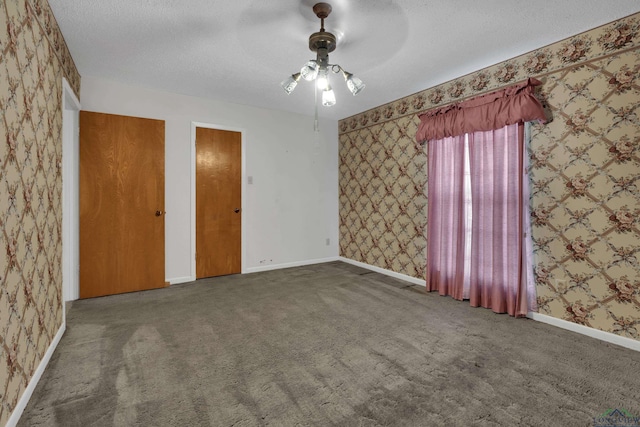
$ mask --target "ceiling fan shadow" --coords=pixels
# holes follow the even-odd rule
[[[336,35],[337,47],[331,54],[331,63],[336,63],[335,59],[343,58],[346,66],[350,69],[374,68],[391,59],[407,40],[409,28],[407,14],[395,1],[347,0],[328,0],[333,10],[325,20],[325,30]],[[267,67],[281,69],[286,74],[291,66],[300,66],[310,59],[315,58],[315,53],[309,50],[308,39],[312,33],[319,31],[320,23],[312,8],[318,0],[303,0],[274,3],[261,0],[254,0],[242,12],[236,26],[237,37],[243,50]],[[378,28],[391,28],[381,35]]]

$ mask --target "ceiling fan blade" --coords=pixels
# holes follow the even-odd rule
[[[252,6],[244,10],[239,17],[236,28],[240,34],[248,32],[259,42],[258,37],[265,41],[269,41],[278,40],[284,37],[293,40],[304,40],[312,30],[295,8],[289,8],[269,3],[265,6],[264,2],[256,3],[257,6]]]

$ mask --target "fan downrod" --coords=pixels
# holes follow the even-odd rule
[[[321,26],[320,31],[312,34],[309,38],[309,49],[316,53],[320,50],[322,50],[324,54],[334,51],[337,45],[337,40],[334,34],[325,31],[324,26],[324,19],[328,17],[332,10],[331,4],[326,3],[318,3],[313,6],[313,10],[316,15],[321,21]]]

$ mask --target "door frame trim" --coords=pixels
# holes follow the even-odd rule
[[[191,185],[191,205],[190,226],[191,232],[190,241],[190,259],[191,261],[190,276],[191,281],[196,280],[196,176],[196,128],[205,128],[236,132],[240,133],[241,141],[241,210],[242,214],[241,219],[241,275],[246,273],[246,212],[246,144],[246,129],[210,123],[191,121],[191,139],[190,143],[191,159],[190,163],[191,167],[190,175]]]
[[[71,301],[79,299],[79,112],[81,108],[81,104],[67,80],[63,76],[62,81],[62,114],[63,118],[62,127],[62,287],[63,301]]]

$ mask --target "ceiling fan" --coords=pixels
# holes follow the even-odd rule
[[[335,51],[337,44],[337,40],[334,34],[325,31],[324,24],[324,20],[328,17],[332,10],[331,4],[325,3],[318,3],[313,6],[313,11],[321,21],[321,30],[310,35],[309,40],[309,49],[316,53],[316,59],[309,60],[301,69],[301,71],[290,76],[280,84],[288,95],[295,89],[301,78],[307,81],[314,81],[318,90],[322,91],[322,105],[328,107],[336,104],[336,100],[335,95],[329,81],[329,71],[335,74],[342,73],[347,86],[351,93],[355,96],[365,88],[365,84],[361,80],[345,70],[338,64],[329,64],[329,53]]]

